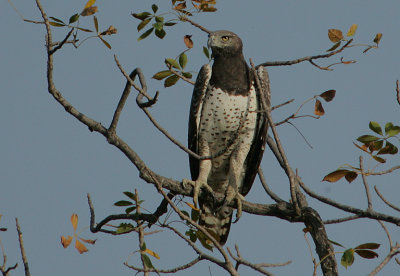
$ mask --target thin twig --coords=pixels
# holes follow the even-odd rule
[[[391,249],[389,253],[381,263],[369,274],[367,275],[369,276],[373,276],[377,274],[394,256],[400,253],[399,247],[400,249],[400,244],[396,243],[397,244],[393,247]]]
[[[400,93],[399,84],[399,80],[396,80],[396,87],[397,101],[400,106]]]
[[[328,224],[333,224],[345,222],[355,220],[361,218],[361,216],[359,215],[354,215],[350,216],[336,219],[325,220],[323,223],[327,225]]]
[[[285,201],[278,196],[271,190],[267,184],[265,177],[261,168],[262,167],[259,167],[258,172],[259,178],[261,182],[263,187],[266,192],[275,202],[279,203]]]
[[[385,203],[390,207],[395,210],[399,212],[400,212],[400,208],[396,206],[390,202],[381,194],[376,186],[374,186],[374,188],[377,194],[381,199]]]
[[[175,273],[179,271],[187,269],[193,266],[197,263],[202,260],[200,257],[197,257],[197,258],[186,264],[170,269],[152,269],[146,268],[148,269],[144,269],[130,265],[126,262],[123,264],[129,268],[139,272],[153,272],[169,274],[170,273]]]
[[[17,218],[15,218],[16,224],[16,230],[17,228],[19,242],[21,253],[22,258],[24,266],[25,276],[29,276],[32,274],[30,274],[28,262],[24,246],[22,234],[19,223]]]
[[[361,157],[360,155],[359,160],[361,173],[364,186],[366,194],[368,205],[368,209],[366,210],[372,210],[372,204],[370,192],[368,183],[366,178],[364,168],[362,155]]]
[[[207,33],[210,34],[213,32],[209,30],[197,23],[193,21],[186,16],[182,16],[181,19],[181,21],[186,21],[190,23],[194,26]]]

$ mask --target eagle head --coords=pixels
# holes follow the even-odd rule
[[[243,44],[240,38],[234,33],[230,31],[224,30],[219,30],[213,32],[209,34],[208,45],[212,50],[214,56],[232,56],[237,55],[242,53]]]

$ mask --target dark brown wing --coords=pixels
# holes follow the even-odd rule
[[[246,171],[242,187],[240,193],[245,196],[249,192],[251,188],[258,171],[259,166],[261,162],[265,147],[266,140],[267,136],[268,124],[265,113],[260,112],[257,116],[257,125],[255,131],[256,131],[254,139],[248,155],[247,156],[244,166]],[[270,107],[270,94],[269,79],[267,71],[261,66],[257,71],[257,75],[260,81],[261,89],[256,86],[256,90],[258,102],[258,108],[261,110],[265,109],[262,104],[262,98],[266,104]]]
[[[198,153],[198,126],[199,126],[202,107],[202,102],[206,93],[211,76],[212,70],[210,64],[205,64],[207,65],[203,65],[198,74],[194,88],[192,96],[190,111],[189,115],[188,138],[188,146],[191,151]],[[189,155],[189,159],[191,175],[192,180],[196,180],[198,176],[199,172],[199,160]]]

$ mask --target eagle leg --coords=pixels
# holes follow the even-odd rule
[[[201,188],[205,188],[211,193],[213,193],[213,189],[207,184],[207,179],[212,165],[211,160],[201,160],[200,162],[200,166],[199,175],[197,179],[195,181],[187,179],[183,179],[183,184],[185,187],[188,183],[194,187],[193,198],[194,203],[197,209],[198,205],[198,199],[199,193]]]

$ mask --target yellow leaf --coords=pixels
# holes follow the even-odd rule
[[[373,41],[374,43],[379,44],[380,41],[382,37],[382,33],[377,33]]]
[[[147,253],[152,256],[158,259],[160,259],[159,255],[153,251],[149,249],[147,249],[142,252]]]
[[[72,227],[73,225],[74,232],[76,232],[78,221],[78,215],[76,214],[72,214],[70,221],[71,220]]]
[[[95,0],[89,0],[86,4],[84,8],[85,9],[90,7],[97,1]]]
[[[343,39],[343,35],[341,30],[337,29],[329,29],[328,32],[328,36],[330,40],[334,43],[336,43],[342,40]]]
[[[86,243],[91,244],[95,244],[96,240],[92,240],[88,239],[79,238],[80,240]]]
[[[321,102],[317,99],[315,105],[314,114],[318,116],[321,116],[325,114],[325,112]]]
[[[354,35],[356,31],[358,26],[357,24],[353,24],[350,28],[347,34],[348,37],[354,36]]]
[[[184,10],[186,7],[186,2],[182,2],[184,3],[180,3],[174,7],[172,8],[179,11],[181,10]]]
[[[197,211],[201,211],[192,204],[187,202],[185,202],[189,207]]]
[[[65,249],[66,248],[70,245],[70,244],[73,238],[71,237],[73,236],[68,236],[67,238],[63,236],[61,238],[61,243]]]
[[[76,240],[75,247],[78,251],[81,255],[82,254],[88,251],[88,249],[84,246],[86,245],[82,244],[79,240]]]

